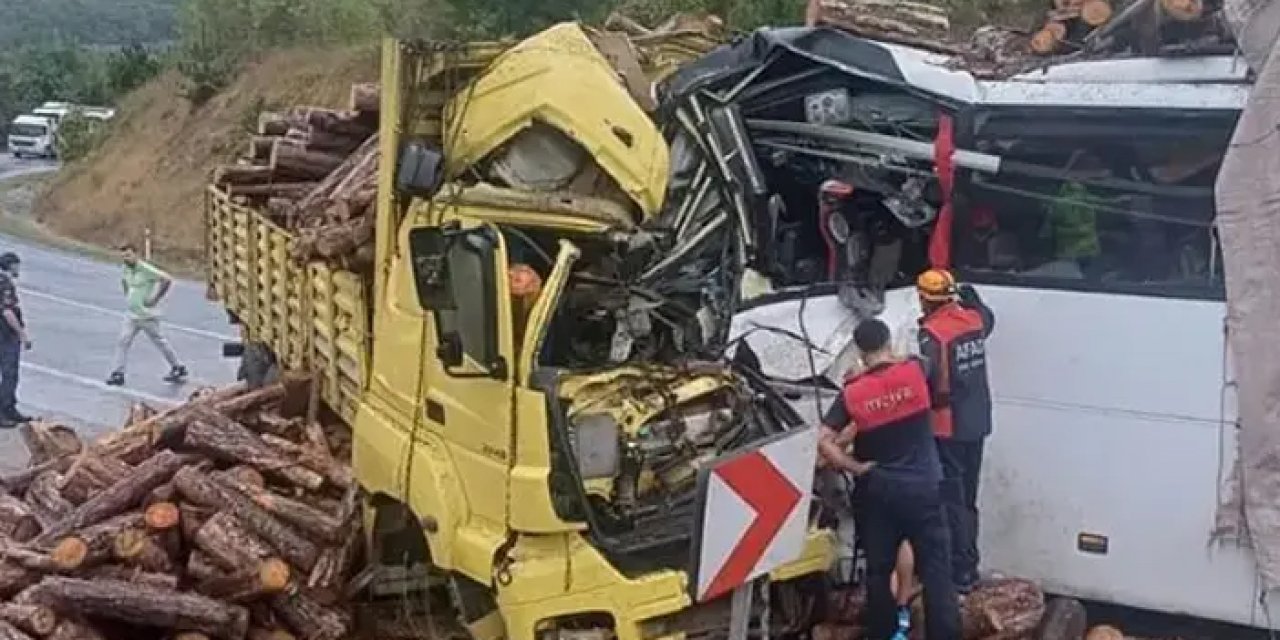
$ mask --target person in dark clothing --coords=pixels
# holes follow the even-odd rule
[[[933,422],[943,469],[943,493],[953,546],[953,579],[959,592],[968,592],[978,580],[979,554],[977,543],[979,526],[977,503],[979,480],[985,441],[992,431],[992,407],[986,361],[986,341],[995,327],[994,315],[970,285],[958,286],[949,271],[930,269],[917,279],[917,289],[924,314],[920,321],[920,351],[923,357],[937,367],[937,383],[933,388]]]
[[[11,428],[21,423],[28,422],[29,418],[18,412],[16,394],[19,378],[21,353],[25,349],[30,349],[32,344],[27,334],[14,280],[18,277],[20,258],[11,251],[0,255],[0,428]]]
[[[853,498],[860,504],[862,544],[866,557],[868,639],[883,640],[905,637],[903,616],[895,620],[896,605],[890,582],[903,540],[910,542],[924,593],[927,640],[956,640],[961,634],[959,606],[950,573],[950,538],[939,489],[942,473],[930,420],[930,390],[927,363],[915,358],[900,361],[892,355],[889,327],[878,319],[862,321],[854,331],[854,341],[862,355],[865,371],[846,380],[842,394],[824,415],[820,450],[825,462],[857,476]],[[856,458],[846,450],[852,443]]]

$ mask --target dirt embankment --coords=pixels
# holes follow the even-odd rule
[[[214,165],[234,160],[256,123],[258,112],[299,104],[346,108],[352,82],[377,80],[377,52],[375,47],[343,50],[278,52],[249,64],[228,88],[201,107],[193,108],[181,95],[182,79],[171,71],[134,93],[122,103],[108,139],[91,156],[63,170],[35,204],[35,215],[53,232],[95,244],[111,246],[127,241],[142,242],[146,228],[151,228],[153,247],[159,260],[175,268],[199,268],[203,243],[202,205],[204,185]]]

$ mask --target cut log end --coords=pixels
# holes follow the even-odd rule
[[[1104,25],[1111,19],[1113,12],[1110,2],[1107,0],[1088,0],[1080,7],[1080,16],[1082,21],[1086,24],[1094,28]]]
[[[150,530],[158,532],[172,530],[180,524],[181,518],[181,513],[177,505],[171,502],[159,502],[149,506],[146,510],[144,518],[147,526]]]
[[[1034,33],[1030,41],[1030,47],[1033,53],[1043,56],[1050,55],[1057,51],[1060,41],[1056,36],[1053,29],[1047,26]]]
[[[1204,12],[1203,0],[1160,0],[1160,5],[1162,14],[1174,20],[1179,21],[1188,22],[1197,20],[1201,18]]]
[[[296,636],[288,631],[281,629],[251,629],[248,636],[249,640],[297,640]]]
[[[281,593],[285,591],[290,583],[292,571],[287,563],[277,558],[271,558],[264,561],[259,568],[258,579],[264,591],[270,593]]]
[[[80,568],[86,561],[89,555],[89,543],[79,536],[69,536],[59,541],[50,554],[55,564],[60,568],[66,571],[70,571]]]
[[[60,621],[54,611],[44,606],[9,604],[0,604],[0,619],[13,625],[22,631],[42,637],[52,634]]]

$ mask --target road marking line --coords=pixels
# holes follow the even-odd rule
[[[19,286],[19,291],[22,295],[44,299],[69,306],[114,316],[121,319],[128,318],[126,313],[94,305],[73,300]],[[221,341],[238,341],[236,337],[172,323],[162,320],[162,328]]]
[[[181,404],[183,400],[162,397],[125,387],[113,387],[102,381],[29,362],[22,362],[20,366],[35,372],[96,389],[106,392],[148,402],[156,405],[173,406]]]

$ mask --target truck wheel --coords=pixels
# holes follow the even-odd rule
[[[277,360],[273,353],[262,343],[256,342],[245,346],[236,379],[245,381],[250,389],[256,389],[279,380],[280,371]]]
[[[1045,612],[1035,638],[1037,640],[1081,640],[1086,634],[1088,627],[1087,613],[1082,603],[1074,598],[1064,598],[1060,597],[1051,599],[1046,607]]]

